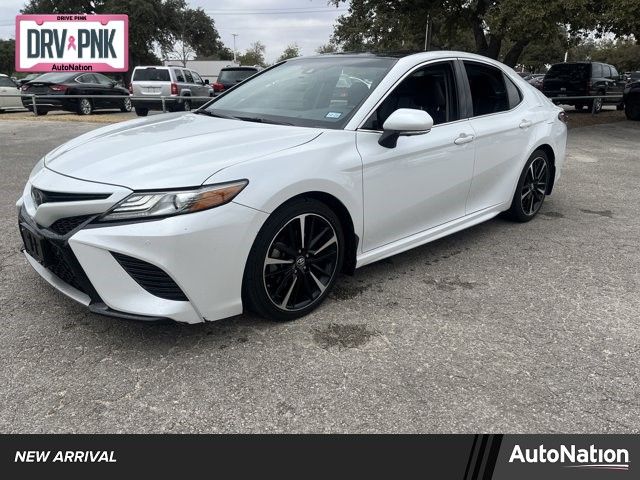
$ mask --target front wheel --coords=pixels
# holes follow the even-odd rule
[[[135,108],[135,112],[137,116],[141,116],[143,117],[147,116],[149,111],[148,108],[136,107]]]
[[[601,97],[597,97],[591,101],[591,111],[594,113],[599,113],[602,111],[603,103],[603,98]]]
[[[510,218],[519,222],[526,222],[534,218],[540,209],[544,201],[551,179],[551,171],[549,161],[545,152],[541,150],[535,150],[527,162],[521,174],[513,197],[511,206],[507,213]]]
[[[285,205],[272,214],[258,234],[250,253],[245,270],[243,285],[243,300],[248,308],[268,319],[282,321],[296,319],[309,313],[322,303],[332,288],[342,265],[344,253],[344,237],[340,221],[334,212],[324,204],[316,200],[303,198]]]

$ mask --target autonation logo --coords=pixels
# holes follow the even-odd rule
[[[578,448],[574,445],[562,445],[558,448],[547,448],[543,445],[540,445],[536,448],[525,448],[524,450],[516,443],[510,456],[509,463],[556,463],[567,464],[562,466],[570,468],[579,468],[613,470],[629,470],[630,463],[629,458],[629,453],[627,449],[606,449],[598,448],[594,445],[590,445],[589,448]]]

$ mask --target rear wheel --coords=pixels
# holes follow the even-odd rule
[[[89,98],[81,98],[78,104],[77,111],[78,115],[90,115],[93,111],[93,107]]]
[[[594,113],[599,113],[602,111],[603,101],[602,97],[597,97],[591,101],[591,111]]]
[[[335,213],[324,204],[313,199],[299,199],[285,205],[272,214],[258,234],[250,253],[245,270],[243,285],[243,299],[247,307],[264,317],[273,320],[292,320],[308,314],[324,300],[332,288],[343,261],[344,249],[344,238],[340,222]]]
[[[185,111],[191,111],[192,107],[191,100],[187,99],[184,99],[182,105],[182,110]]]
[[[135,107],[135,112],[137,116],[141,116],[143,117],[148,115],[149,110],[146,108],[139,107]]]
[[[121,112],[129,112],[132,110],[132,106],[130,98],[126,97],[125,97],[122,102],[122,104],[120,108]]]
[[[39,109],[38,108],[35,112],[35,115],[38,116],[43,116],[47,114],[48,112],[47,110]]]
[[[640,120],[640,94],[636,94],[626,99],[625,104],[625,114],[627,119],[636,121]]]
[[[544,201],[549,184],[551,180],[551,171],[548,158],[545,152],[541,150],[535,150],[525,165],[518,182],[511,206],[507,213],[510,218],[519,222],[526,222],[534,218],[540,209]]]

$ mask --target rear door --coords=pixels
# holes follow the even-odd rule
[[[75,94],[91,96],[91,101],[94,108],[104,108],[108,106],[108,99],[100,98],[106,94],[99,83],[97,77],[91,73],[87,73],[76,77],[75,82],[79,85],[74,88]]]
[[[204,98],[198,99],[196,103],[201,104],[205,103],[209,98],[209,90],[208,86],[206,86],[204,82],[198,73],[194,71],[191,71],[194,81],[195,88],[194,92],[194,96],[203,97],[207,97],[206,99]]]
[[[474,173],[466,206],[466,213],[471,214],[475,212],[509,202],[523,163],[523,146],[527,145],[530,130],[539,119],[527,106],[523,101],[522,94],[518,88],[500,68],[483,63],[465,60],[463,64],[467,75],[473,108],[473,115],[470,122],[475,134],[475,154]]]

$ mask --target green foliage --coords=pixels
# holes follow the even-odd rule
[[[266,65],[265,57],[264,56],[266,49],[265,45],[258,41],[253,43],[252,43],[250,48],[246,50],[244,54],[238,56],[238,60],[241,65],[250,66],[258,65],[259,66],[265,67]]]
[[[288,59],[298,57],[300,56],[300,50],[297,44],[293,42],[293,44],[288,45],[280,56],[277,60],[277,62],[279,62]]]
[[[13,39],[3,40],[0,39],[0,73],[3,73],[9,75],[14,71],[14,64],[15,42]]]
[[[599,35],[609,31],[619,35],[636,34],[636,39],[640,39],[640,0],[548,0],[541,2],[526,0],[450,0],[443,2],[431,0],[350,0],[348,13],[337,19],[332,40],[346,51],[424,50],[425,28],[429,17],[431,29],[429,46],[433,49],[457,49],[471,51],[504,61],[508,65],[513,66],[528,55],[528,63],[540,66],[545,47],[551,47],[549,57],[557,58],[561,48],[566,48],[590,31],[597,31]],[[558,36],[558,32],[568,26],[564,40]],[[331,0],[332,4],[337,6],[346,0]]]
[[[316,53],[321,54],[338,53],[339,49],[335,43],[331,42],[328,43],[320,46],[316,49]]]

